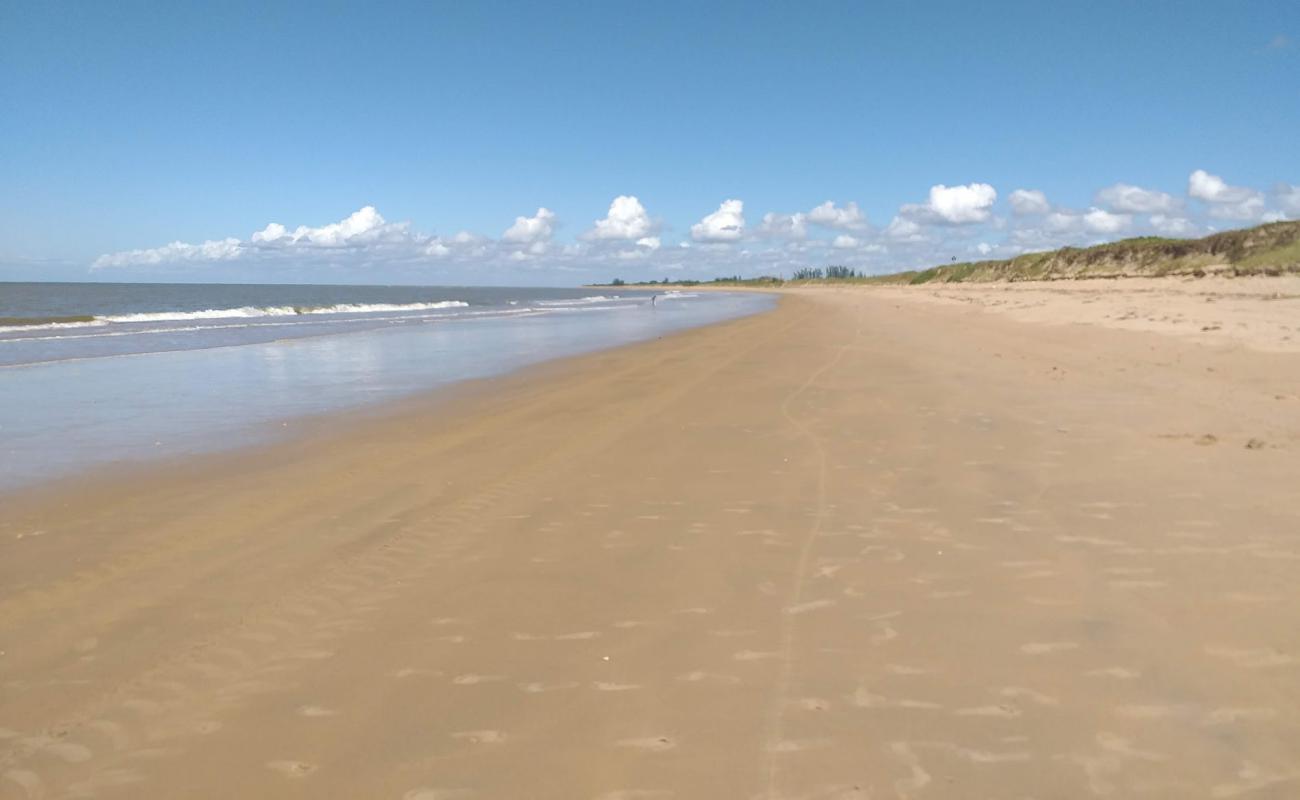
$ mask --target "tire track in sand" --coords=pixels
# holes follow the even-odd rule
[[[859,320],[851,340],[837,348],[832,356],[808,376],[806,380],[785,397],[780,408],[781,416],[806,439],[814,453],[818,463],[815,513],[801,544],[791,581],[789,593],[781,610],[780,625],[780,669],[767,714],[766,734],[764,742],[761,779],[766,800],[777,800],[781,757],[788,750],[783,748],[785,711],[793,691],[797,616],[790,610],[806,608],[803,593],[810,566],[813,547],[823,528],[827,514],[829,464],[825,445],[811,425],[792,412],[792,405],[823,376],[838,365],[846,353],[860,342],[862,328]]]

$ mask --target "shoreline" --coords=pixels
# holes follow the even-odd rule
[[[671,331],[665,336],[618,344],[530,363],[487,377],[462,379],[370,404],[303,414],[285,422],[286,431],[271,429],[271,422],[259,424],[261,439],[222,449],[115,462],[88,471],[51,478],[36,483],[0,489],[0,501],[15,506],[48,503],[65,494],[111,494],[134,482],[170,479],[183,472],[183,480],[202,480],[205,473],[242,469],[261,462],[282,463],[311,459],[313,448],[338,449],[364,440],[370,429],[432,414],[466,415],[475,413],[473,406],[498,394],[514,394],[539,381],[563,381],[566,374],[588,368],[584,360],[599,362],[627,350],[772,313],[775,307],[748,315]],[[156,353],[141,353],[121,357],[148,357]]]
[[[1099,325],[1040,324],[968,304],[854,290],[792,293],[775,310],[467,384],[432,405],[415,397],[381,418],[319,419],[319,438],[49,495],[0,509],[0,799],[92,789],[98,796],[305,797],[926,797],[949,783],[970,796],[1114,793],[1186,798],[1294,787],[1297,750],[1300,591],[1293,581],[1300,513],[1293,482],[1300,445],[1296,356]]]
[[[767,309],[772,298],[738,292],[679,303],[653,313],[639,313],[640,294],[628,292],[622,304],[592,303],[589,297],[536,301],[565,307],[542,306],[514,317],[508,310],[497,316],[398,321],[367,320],[361,329],[305,335],[296,326],[286,338],[240,342],[213,340],[178,343],[163,338],[146,352],[110,353],[24,364],[17,371],[0,369],[11,412],[5,423],[4,465],[0,467],[0,494],[74,475],[189,457],[282,439],[283,430],[300,427],[306,418],[362,409],[446,388],[462,381],[500,375],[533,364],[649,339]],[[113,344],[124,334],[106,334]],[[585,313],[567,313],[574,306]]]

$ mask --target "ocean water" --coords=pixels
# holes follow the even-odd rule
[[[493,376],[541,361],[658,337],[666,333],[764,311],[772,305],[771,297],[750,294],[564,289],[451,287],[0,283],[0,491],[121,463],[226,449],[282,436],[295,417],[372,405],[469,379]]]

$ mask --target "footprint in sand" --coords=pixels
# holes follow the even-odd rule
[[[750,661],[776,659],[781,657],[781,653],[776,651],[762,651],[744,650],[733,654],[733,659],[740,661]]]
[[[1177,716],[1187,716],[1194,713],[1194,709],[1189,707],[1154,705],[1126,705],[1117,707],[1114,712],[1118,716],[1134,719],[1159,719]]]
[[[1281,773],[1268,771],[1253,762],[1244,762],[1236,775],[1240,780],[1236,783],[1228,783],[1215,786],[1210,793],[1212,798],[1231,798],[1290,783],[1300,781],[1300,771]]]
[[[922,767],[919,758],[908,742],[898,741],[889,743],[889,749],[894,755],[905,763],[910,772],[909,776],[895,781],[894,788],[899,796],[905,798],[911,797],[913,791],[919,791],[932,781],[932,775]]]
[[[677,676],[676,680],[684,682],[703,683],[735,684],[741,682],[738,677],[722,674],[710,673],[703,671],[694,671],[681,675]]]
[[[997,693],[1004,697],[1013,698],[1024,698],[1043,706],[1058,706],[1060,701],[1056,698],[1031,689],[1019,687],[1004,687]]]
[[[800,800],[872,800],[875,796],[871,787],[854,784],[831,784],[817,786],[812,789],[811,793],[798,796]]]
[[[475,685],[483,683],[500,681],[505,679],[505,676],[495,675],[481,675],[480,674],[463,674],[453,678],[452,683],[456,685]]]
[[[1210,655],[1228,660],[1240,667],[1253,669],[1279,667],[1300,664],[1300,658],[1282,653],[1272,648],[1242,649],[1218,646],[1211,646],[1206,648],[1206,652]]]
[[[303,649],[290,654],[291,658],[306,660],[324,660],[334,657],[336,651],[320,649]]]
[[[94,754],[89,748],[75,743],[63,741],[65,742],[52,742],[41,747],[39,751],[55,756],[65,762],[71,764],[84,762],[93,758]]]
[[[128,746],[131,740],[123,725],[107,720],[100,720],[88,721],[84,727],[101,735],[109,740],[114,750],[121,750]],[[0,739],[5,738],[5,729],[0,729]]]
[[[821,711],[828,710],[831,706],[830,702],[820,698],[812,697],[805,697],[796,701],[796,705],[802,709],[812,711]]]
[[[904,698],[891,698],[881,695],[873,694],[865,688],[859,688],[849,699],[854,707],[865,708],[889,708],[915,710],[939,710],[943,708],[940,704],[931,702]]]
[[[928,668],[916,667],[900,664],[890,664],[885,667],[885,671],[891,674],[903,676],[912,676],[930,674],[937,672],[937,670]]]
[[[1228,592],[1223,594],[1223,598],[1228,601],[1236,603],[1256,605],[1277,602],[1274,598],[1267,595],[1256,594],[1240,592]]]
[[[896,629],[887,621],[876,621],[877,632],[869,638],[870,644],[877,645],[883,644],[897,638],[899,635]]]
[[[1022,713],[1020,709],[1008,704],[991,705],[958,709],[953,713],[959,716],[996,717],[1003,718],[1010,718],[1019,717]]]
[[[1091,677],[1105,677],[1123,680],[1134,680],[1140,677],[1141,673],[1136,670],[1116,666],[1088,671],[1084,674]]]
[[[1029,655],[1044,655],[1076,649],[1080,646],[1077,642],[1061,641],[1063,642],[1033,643],[1027,643],[1019,647],[1020,652]]]
[[[436,676],[442,674],[429,670],[420,668],[408,667],[404,667],[389,672],[388,675],[395,678],[402,679],[418,675],[429,675]]]
[[[471,796],[471,791],[463,789],[436,789],[422,788],[413,789],[403,794],[402,800],[462,800]]]
[[[1209,726],[1235,723],[1241,721],[1262,721],[1276,718],[1279,713],[1277,709],[1267,708],[1246,708],[1228,707],[1213,710],[1204,716],[1202,724]]]
[[[1167,587],[1168,583],[1164,581],[1150,580],[1113,580],[1108,582],[1112,588],[1121,589],[1158,589]]]
[[[1032,759],[1032,754],[1027,752],[995,752],[978,750],[959,746],[948,742],[936,742],[928,745],[936,749],[945,750],[972,763],[979,764],[994,764],[1024,762]]]
[[[771,744],[768,749],[771,753],[788,753],[801,752],[816,749],[822,749],[830,746],[834,742],[829,739],[810,739],[806,740],[785,740]]]
[[[821,599],[798,604],[787,608],[786,613],[792,615],[796,615],[835,605],[836,601],[827,599]]]
[[[1042,569],[1038,570],[1032,570],[1020,573],[1016,577],[1022,580],[1042,579],[1054,577],[1058,574],[1056,571],[1048,569]]]
[[[1149,575],[1155,572],[1155,569],[1151,567],[1112,567],[1101,570],[1107,574],[1121,576],[1134,576]]]
[[[620,747],[637,749],[655,752],[664,752],[675,748],[677,744],[675,740],[666,736],[653,736],[649,737],[634,738],[619,740],[615,744]]]
[[[551,691],[577,688],[580,684],[575,682],[545,683],[541,682],[533,682],[519,684],[519,688],[528,693],[542,693]]]
[[[46,796],[45,784],[36,773],[28,770],[13,769],[0,774],[4,779],[18,785],[25,792],[25,796],[29,798],[40,798]]]
[[[267,767],[292,778],[300,778],[305,777],[318,769],[318,766],[307,762],[288,760],[280,760],[276,761],[267,762]]]
[[[500,731],[494,730],[478,730],[470,731],[458,732],[451,734],[452,738],[468,742],[472,744],[498,744],[504,742],[506,738],[505,734]]]
[[[967,590],[944,590],[942,591],[934,591],[929,594],[930,598],[939,600],[966,597],[973,593]]]

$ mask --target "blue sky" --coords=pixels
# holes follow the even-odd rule
[[[1156,232],[1189,235],[1300,215],[1300,8],[1296,2],[892,3],[536,4],[28,3],[0,2],[0,279],[170,280],[572,284],[595,279],[771,273],[838,262],[880,271]]]

